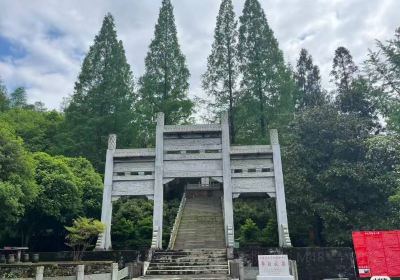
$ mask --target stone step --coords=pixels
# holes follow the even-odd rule
[[[180,226],[181,228],[187,226],[196,226],[201,229],[204,228],[213,228],[213,226],[215,229],[219,228],[223,228],[223,222],[222,217],[220,221],[215,221],[208,219],[200,220],[202,219],[192,220],[182,220],[180,224]],[[200,226],[199,227],[199,223],[204,223],[202,222],[207,223]],[[217,228],[214,227],[215,226],[217,226]]]
[[[203,251],[203,250],[187,252],[183,251],[179,251],[159,252],[155,252],[154,251],[153,256],[183,256],[187,257],[192,256],[222,256],[226,257],[226,253],[227,254],[225,249],[220,249],[222,250],[214,251]]]
[[[228,272],[228,268],[223,269],[223,268],[219,269],[205,269],[207,270],[200,269],[174,270],[153,270],[149,269],[146,271],[146,275],[167,275],[172,274],[170,275],[195,274],[223,274],[227,275],[229,271]]]
[[[213,246],[216,244],[226,244],[220,239],[224,238],[222,234],[219,239],[214,236],[205,236],[199,237],[201,236],[195,235],[181,235],[181,239],[174,243],[177,244],[185,244],[200,245],[204,245],[203,249],[204,248],[214,248]],[[192,240],[196,237],[200,239],[201,238],[201,240]],[[221,247],[214,247],[217,248],[224,248],[225,246]],[[197,248],[201,248],[203,247],[199,247]],[[178,248],[180,247],[175,247]]]
[[[193,261],[200,261],[205,260],[209,261],[214,260],[212,261],[221,260],[225,260],[226,258],[226,254],[225,256],[221,255],[211,256],[213,255],[207,256],[176,256],[170,255],[168,256],[154,256],[152,260],[176,260],[184,261],[182,260]]]
[[[195,280],[212,280],[231,279],[229,275],[213,274],[210,275],[204,274],[200,275],[148,275],[137,278],[135,279],[150,279],[155,280],[160,279],[164,280],[165,279],[184,280],[190,279]]]
[[[153,270],[178,270],[203,269],[205,270],[210,269],[227,269],[229,265],[225,264],[221,264],[217,265],[215,264],[203,265],[199,265],[195,264],[182,266],[182,265],[159,264],[158,265],[152,264],[151,264],[148,269]]]
[[[221,248],[225,247],[225,243],[221,243],[207,244],[199,244],[187,243],[184,242],[176,244],[176,247],[195,248],[193,249],[200,248]]]
[[[226,259],[220,259],[222,260],[204,261],[200,261],[196,262],[188,261],[187,262],[183,261],[179,261],[161,262],[157,262],[155,261],[150,263],[149,267],[153,266],[161,266],[159,265],[168,266],[189,266],[198,265],[202,266],[213,265],[227,265],[227,263]]]
[[[208,254],[213,253],[222,252],[226,253],[226,249],[181,249],[179,250],[155,250],[154,253],[157,254],[157,253],[161,254],[180,253],[204,253]]]
[[[206,235],[214,235],[216,233],[223,233],[223,231],[222,229],[210,228],[200,228],[196,231],[195,229],[191,228],[180,228],[178,232],[178,234],[181,233],[195,233],[200,231],[202,233]],[[205,234],[208,233],[210,234]],[[200,234],[199,235],[200,237]]]
[[[172,262],[188,262],[193,263],[212,262],[217,262],[226,261],[226,257],[199,257],[195,258],[191,257],[181,257],[165,256],[159,257],[153,257],[151,262],[156,262],[154,263],[161,262],[159,263]]]

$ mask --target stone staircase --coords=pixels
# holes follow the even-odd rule
[[[214,280],[230,279],[224,233],[224,224],[221,203],[221,196],[220,192],[187,192],[183,210],[179,223],[179,227],[177,227],[176,238],[172,250],[158,250],[154,251],[149,265],[143,278],[148,279],[183,279]]]
[[[188,250],[156,251],[153,254],[152,259],[144,277],[146,279],[202,279],[206,280],[219,279],[229,279],[229,271],[227,258],[225,249],[190,249]]]
[[[221,203],[221,199],[219,195],[210,196],[192,197],[188,194],[186,201],[176,239],[173,249],[175,250],[190,249],[195,249],[216,248],[221,249],[225,248],[224,225]]]

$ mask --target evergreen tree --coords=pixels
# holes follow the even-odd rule
[[[358,74],[358,68],[354,62],[350,53],[345,47],[339,47],[335,52],[335,56],[333,60],[333,68],[331,72],[333,79],[332,79],[336,85],[336,93],[337,91],[336,101],[340,111],[347,113],[354,113],[361,117],[370,119],[374,118],[374,108],[370,101],[368,96],[371,89],[367,81]]]
[[[342,94],[350,91],[351,85],[355,78],[358,70],[358,68],[355,64],[349,50],[344,47],[340,47],[336,49],[335,54],[333,61],[333,68],[331,72],[332,78],[333,76],[333,81],[337,87],[338,94],[342,93]]]
[[[326,100],[326,97],[321,87],[321,79],[320,74],[319,67],[313,64],[312,56],[308,52],[306,49],[301,49],[299,58],[297,62],[296,72],[294,74],[295,80],[299,91],[296,100],[296,109],[302,109],[308,107],[312,107],[323,104]]]
[[[369,57],[365,64],[366,73],[376,92],[374,100],[378,107],[379,107],[380,113],[385,119],[389,128],[396,131],[400,131],[400,27],[395,32],[394,38],[385,42],[377,41],[378,51],[370,51]]]
[[[8,97],[7,90],[1,79],[0,80],[0,112],[3,112],[8,109],[9,105],[9,101]]]
[[[25,88],[21,87],[18,87],[11,93],[10,98],[10,104],[12,108],[23,108],[27,106],[27,96]]]
[[[216,102],[211,104],[214,110],[214,114],[219,115],[224,111],[229,110],[229,121],[231,142],[235,142],[235,109],[238,98],[237,82],[238,72],[237,41],[238,34],[237,29],[237,22],[231,0],[223,0],[220,7],[214,35],[214,40],[211,53],[208,59],[207,71],[203,74],[203,88]]]
[[[142,143],[148,145],[151,141],[156,115],[159,112],[165,112],[165,124],[178,124],[187,121],[192,112],[193,106],[192,101],[188,99],[187,95],[189,86],[188,80],[190,75],[185,61],[185,57],[182,53],[178,42],[177,33],[173,11],[173,7],[170,0],[163,0],[155,30],[154,37],[150,44],[148,53],[145,59],[145,73],[139,80],[140,88],[140,101],[137,107],[137,111],[139,115],[142,137],[146,143]]]
[[[118,136],[118,143],[123,146],[129,145],[132,140],[132,106],[135,100],[132,73],[126,59],[122,41],[118,41],[113,18],[111,14],[106,14],[101,29],[83,62],[81,72],[75,85],[75,89],[69,104],[65,111],[66,121],[66,132],[70,137],[71,142],[66,154],[77,155],[82,155],[88,158],[98,170],[102,170],[108,135],[115,132]]]
[[[285,64],[282,52],[279,48],[278,43],[272,31],[269,26],[264,12],[260,4],[257,0],[246,0],[244,6],[243,13],[240,19],[238,52],[240,60],[241,88],[245,97],[245,107],[244,111],[250,113],[246,117],[240,118],[245,121],[243,131],[247,134],[252,134],[251,139],[259,140],[263,141],[266,137],[266,131],[268,127],[268,122],[275,125],[280,119],[289,117],[292,106],[291,97],[293,93],[293,81],[290,73]]]

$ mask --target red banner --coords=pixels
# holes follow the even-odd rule
[[[395,277],[400,277],[400,230],[396,231],[374,231],[354,232],[352,233],[354,246],[359,274],[360,277],[384,276]]]

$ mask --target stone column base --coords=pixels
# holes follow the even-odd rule
[[[294,280],[294,276],[288,275],[290,276],[261,276],[259,275],[255,278],[258,280]]]

